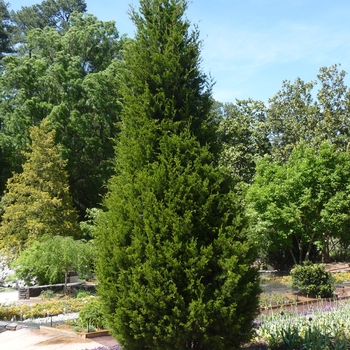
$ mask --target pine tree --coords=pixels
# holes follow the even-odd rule
[[[215,142],[216,121],[210,119],[211,91],[207,78],[200,70],[200,44],[197,30],[190,31],[190,23],[183,17],[188,3],[178,0],[140,0],[140,13],[132,12],[132,17],[137,27],[136,39],[125,54],[125,72],[123,92],[124,109],[122,130],[116,148],[116,174],[109,183],[109,193],[105,200],[105,212],[98,214],[96,236],[99,257],[98,262],[99,289],[109,327],[116,338],[128,349],[234,349],[248,337],[257,306],[258,283],[256,270],[250,267],[255,257],[255,251],[246,236],[242,201],[230,190],[234,187],[230,177],[217,163],[219,159]]]
[[[29,147],[29,151],[24,153],[26,160],[23,165],[23,173],[16,173],[8,180],[5,192],[0,203],[3,212],[2,221],[0,225],[0,246],[12,259],[32,243],[45,235],[53,236],[57,235],[68,236],[79,236],[78,216],[73,206],[71,197],[69,193],[68,176],[65,170],[66,162],[60,157],[60,149],[55,143],[55,131],[51,131],[47,122],[43,122],[40,127],[32,127],[30,135],[32,142]]]
[[[1,67],[1,61],[4,56],[4,54],[13,52],[10,42],[11,35],[14,27],[11,23],[9,9],[8,11],[9,4],[4,2],[4,0],[0,0],[0,69]]]

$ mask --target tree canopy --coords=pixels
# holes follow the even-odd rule
[[[256,162],[260,157],[270,153],[270,143],[266,127],[266,106],[260,101],[255,101],[251,100],[237,100],[235,104],[229,103],[221,105],[219,114],[221,115],[218,131],[218,136],[222,146],[221,159],[221,164],[229,169],[232,175],[240,181],[250,184],[253,180]]]
[[[349,132],[350,128],[348,115],[349,107],[349,98],[350,94],[349,89],[345,84],[344,79],[346,73],[335,65],[330,67],[320,67],[317,79],[306,83],[299,78],[293,83],[286,81],[283,82],[282,89],[278,92],[269,101],[269,105],[267,109],[266,129],[271,141],[272,149],[271,151],[274,159],[286,161],[293,149],[299,142],[303,141],[317,148],[323,141],[328,141],[336,145],[339,149],[343,150],[347,149],[350,137]],[[316,87],[320,87],[316,93],[312,90]]]
[[[29,128],[34,125],[39,125],[46,117],[56,132],[56,141],[62,145],[63,158],[68,160],[67,167],[74,202],[83,218],[85,210],[99,205],[105,184],[113,171],[108,161],[114,157],[113,138],[116,137],[121,106],[119,99],[119,55],[122,45],[118,38],[118,33],[113,22],[103,22],[91,15],[79,14],[75,13],[69,17],[70,28],[62,35],[52,28],[36,29],[28,33],[28,45],[34,53],[30,55],[8,57],[4,58],[4,73],[0,78],[0,88],[2,95],[0,102],[0,156],[2,181],[0,189],[13,171],[19,172],[24,161],[21,151],[25,150],[29,139]]]
[[[94,258],[94,249],[92,243],[79,240],[75,240],[71,237],[64,237],[60,236],[50,237],[46,236],[35,242],[27,249],[23,251],[20,255],[11,265],[15,272],[15,277],[24,281],[27,285],[31,285],[32,283],[39,284],[65,283],[65,292],[67,289],[68,277],[68,273],[73,271],[79,273],[81,277],[91,274]]]
[[[8,4],[3,1],[5,0],[0,0],[0,62],[4,56],[4,54],[13,52],[12,51],[11,40],[11,35],[14,28],[11,22],[10,18],[10,14],[8,8]]]
[[[69,21],[70,17],[73,12],[85,13],[87,9],[85,0],[45,0],[40,3],[30,6],[22,6],[21,10],[11,12],[11,17],[15,27],[14,39],[12,39],[13,43],[27,43],[27,36],[30,30],[37,29],[43,29],[46,27],[50,27],[62,34],[67,31],[70,25]]]
[[[335,237],[348,246],[349,242],[348,228],[350,224],[350,154],[346,151],[337,150],[335,145],[325,142],[317,150],[303,143],[293,150],[287,162],[283,164],[273,161],[268,157],[263,158],[258,164],[256,177],[248,192],[247,198],[252,221],[252,229],[259,244],[266,250],[276,250],[285,248],[289,250],[295,264],[308,260],[313,247],[315,247],[322,253],[323,259],[328,259],[328,243],[330,237]]]
[[[46,121],[39,127],[33,127],[30,134],[32,142],[29,147],[29,151],[24,153],[26,160],[23,166],[23,172],[15,174],[8,180],[5,193],[0,202],[0,207],[3,211],[2,220],[0,224],[0,248],[12,259],[18,255],[41,237],[47,235],[52,237],[57,235],[79,237],[80,233],[78,223],[78,217],[72,203],[72,199],[69,190],[68,175],[65,169],[66,163],[61,157],[61,150],[55,143],[55,131],[51,131]]]

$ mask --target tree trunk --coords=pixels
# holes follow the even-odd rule
[[[65,275],[64,290],[64,294],[67,294],[67,290],[68,276],[68,271],[65,271]]]
[[[330,259],[329,250],[329,238],[328,236],[324,236],[324,242],[322,250],[322,263],[329,263]]]
[[[308,261],[309,259],[309,257],[311,250],[316,234],[316,232],[314,232],[310,241],[309,240],[308,248],[307,252],[305,256],[305,261]]]
[[[296,266],[298,264],[295,256],[292,249],[291,248],[289,249],[294,263]]]

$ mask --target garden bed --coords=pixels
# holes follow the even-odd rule
[[[303,295],[292,289],[291,284],[291,277],[287,275],[283,276],[263,275],[261,278],[261,284],[262,292],[260,295],[260,310],[275,309],[299,305],[306,305],[316,303],[319,299]],[[325,268],[333,272],[336,279],[336,289],[334,293],[334,297],[326,300],[328,301],[332,301],[340,299],[345,299],[350,297],[350,286],[348,282],[350,278],[349,268],[349,264],[329,264]]]
[[[40,326],[40,329],[52,332],[71,336],[75,337],[88,338],[93,338],[110,335],[108,331],[106,330],[99,330],[88,332],[85,330],[81,328],[78,330],[74,330],[74,327],[71,326],[66,324],[59,324],[61,325],[56,325],[51,327],[47,326]]]

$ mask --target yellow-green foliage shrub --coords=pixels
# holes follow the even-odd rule
[[[19,303],[0,304],[0,320],[11,320],[15,316],[19,320],[23,318],[34,318],[45,317],[49,315],[55,315],[65,313],[74,312],[78,312],[84,308],[84,306],[90,302],[95,298],[93,297],[85,297],[87,298],[60,300],[50,301],[36,304],[32,305],[23,304]]]

